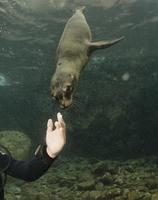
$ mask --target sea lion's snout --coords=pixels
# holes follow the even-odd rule
[[[54,100],[59,104],[60,108],[64,109],[70,107],[72,105],[73,101],[72,94],[73,90],[70,84],[62,88],[57,88],[59,87],[54,88],[51,93],[52,95],[52,100]]]
[[[59,103],[60,108],[65,109],[71,106],[72,104],[72,100],[68,100],[60,102],[60,105]]]
[[[72,104],[73,100],[72,99],[72,95],[69,96],[69,98],[67,98],[63,95],[65,94],[62,94],[58,95],[54,95],[56,96],[52,95],[52,99],[54,100],[59,104],[60,108],[64,109],[70,107]]]
[[[73,102],[73,95],[76,82],[76,81],[75,77],[71,74],[60,74],[60,78],[58,74],[57,75],[56,73],[51,82],[51,93],[52,99],[53,99],[59,104],[60,108],[64,109],[67,108],[71,106]]]

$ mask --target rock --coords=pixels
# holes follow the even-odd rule
[[[143,198],[144,194],[143,193],[136,190],[134,191],[130,191],[128,194],[128,200],[138,200]]]
[[[90,191],[89,195],[89,199],[92,200],[102,200],[102,193],[99,191]]]
[[[93,165],[92,173],[98,176],[99,175],[103,175],[106,170],[106,166],[107,166],[105,162],[101,161],[97,163],[96,163],[94,167]]]
[[[154,194],[153,193],[151,200],[158,200],[158,192]]]
[[[149,193],[145,193],[144,196],[143,200],[151,200],[151,194]]]
[[[100,181],[105,185],[109,185],[113,183],[113,178],[110,173],[106,172],[108,173],[106,173],[101,177],[99,178],[99,182]]]
[[[110,192],[112,197],[115,197],[121,195],[121,189],[119,188],[113,188],[108,191]]]
[[[28,155],[30,147],[31,147],[31,142],[29,138],[23,132],[15,131],[5,130],[7,131],[1,131],[0,134],[0,143],[7,148],[16,159],[22,159],[26,157]]]
[[[102,182],[98,182],[95,186],[95,189],[99,191],[105,190],[104,189],[104,184]]]
[[[111,174],[116,174],[117,172],[117,170],[116,163],[108,161],[110,162],[107,161],[105,162],[103,161],[101,161],[97,163],[96,163],[92,170],[92,173],[96,175],[102,175],[106,172],[109,172]]]
[[[94,178],[93,174],[88,170],[84,171],[83,172],[79,174],[78,179],[82,182],[89,180],[93,180]]]
[[[94,180],[90,180],[88,181],[82,182],[77,185],[78,189],[83,190],[93,190],[95,187],[95,181]]]
[[[127,199],[129,191],[130,190],[126,188],[123,190],[123,194],[122,195],[123,199]]]
[[[90,193],[89,195],[90,191],[85,191],[84,193],[83,191],[82,198],[84,200],[85,200],[89,199]]]
[[[145,186],[149,188],[150,189],[157,189],[158,187],[158,179],[152,178],[148,179],[145,181]]]
[[[106,188],[104,192],[102,194],[103,199],[107,200],[111,200],[112,198],[112,200],[117,197],[121,195],[121,189],[119,188],[113,188],[107,187],[109,188]]]
[[[123,177],[118,176],[116,177],[115,178],[114,183],[119,184],[117,185],[122,185],[124,182]]]

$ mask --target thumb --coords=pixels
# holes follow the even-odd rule
[[[49,132],[53,130],[53,123],[52,119],[49,119],[47,123],[47,132]]]

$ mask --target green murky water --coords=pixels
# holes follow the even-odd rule
[[[103,39],[112,39],[123,35],[127,38],[119,44],[106,50],[101,50],[96,52],[92,55],[89,63],[82,74],[76,94],[75,105],[70,109],[62,112],[70,128],[69,135],[69,145],[71,150],[92,155],[98,154],[103,156],[110,155],[117,156],[127,154],[157,153],[157,133],[158,129],[157,120],[158,95],[157,90],[157,52],[158,46],[157,42],[158,18],[157,12],[158,8],[158,4],[156,0],[132,1],[108,1],[86,1],[84,4],[86,6],[85,15],[91,28],[94,40]],[[55,53],[57,45],[67,19],[72,15],[72,10],[79,5],[83,5],[82,1],[26,1],[7,1],[4,0],[0,2],[0,94],[0,110],[1,116],[0,125],[1,129],[19,129],[25,132],[35,141],[40,137],[44,130],[45,122],[49,116],[54,116],[59,109],[55,103],[51,104],[50,91],[50,80],[55,68]]]
[[[30,137],[33,147],[40,141],[44,134],[46,122],[49,117],[55,117],[57,111],[61,111],[67,123],[68,131],[68,141],[64,153],[68,156],[81,156],[87,158],[94,157],[98,159],[109,159],[122,158],[127,159],[135,157],[154,156],[158,154],[158,74],[158,59],[157,55],[158,49],[157,35],[158,29],[158,4],[157,0],[96,0],[89,1],[75,0],[31,0],[0,0],[0,116],[0,130],[16,130],[21,131]],[[76,92],[75,103],[70,109],[64,111],[60,110],[56,104],[51,102],[50,91],[50,80],[55,68],[55,54],[56,48],[65,24],[68,19],[72,14],[75,7],[81,5],[86,5],[84,13],[90,26],[94,40],[105,39],[113,39],[121,36],[125,36],[125,40],[114,46],[105,50],[96,51],[92,56],[82,75]]]

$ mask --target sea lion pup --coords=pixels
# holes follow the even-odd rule
[[[82,12],[84,8],[78,8],[66,24],[65,28],[61,37],[58,45],[56,55],[57,53],[57,64],[55,72],[51,80],[51,94],[54,99],[58,102],[61,108],[67,108],[72,104],[74,91],[77,85],[81,72],[84,68],[88,62],[90,56],[92,52],[98,49],[103,49],[112,46],[120,41],[125,37],[123,37],[109,41],[105,41],[91,42],[92,38],[90,29],[85,17]]]

